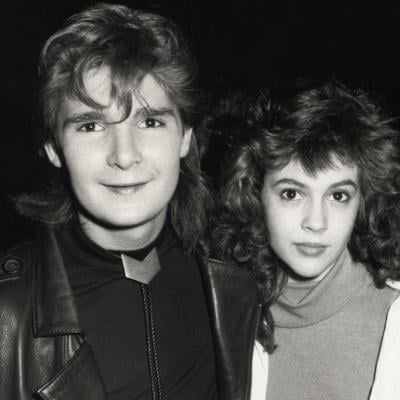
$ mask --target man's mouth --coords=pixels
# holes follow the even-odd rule
[[[119,195],[128,195],[133,194],[141,190],[148,182],[137,182],[139,183],[125,184],[104,184],[104,186],[112,192]]]

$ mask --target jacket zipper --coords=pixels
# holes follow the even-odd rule
[[[145,319],[146,344],[149,368],[150,382],[151,384],[152,400],[162,400],[162,389],[159,368],[157,345],[153,314],[151,292],[148,285],[141,283],[140,285],[143,302]]]

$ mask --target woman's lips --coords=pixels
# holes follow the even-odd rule
[[[319,256],[324,253],[326,249],[328,246],[323,244],[317,243],[311,243],[306,242],[302,243],[295,243],[296,248],[299,253],[305,256],[310,257],[315,257]]]

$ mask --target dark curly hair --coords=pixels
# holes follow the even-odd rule
[[[217,219],[213,236],[218,256],[236,263],[254,272],[259,288],[263,306],[263,318],[259,330],[259,339],[268,351],[273,351],[273,321],[268,308],[278,297],[287,279],[286,268],[270,247],[261,199],[264,177],[267,172],[283,168],[292,160],[297,160],[310,175],[333,166],[334,155],[341,163],[357,165],[360,171],[361,205],[348,246],[353,259],[364,264],[373,277],[377,287],[383,287],[387,279],[400,280],[400,134],[394,127],[394,120],[385,116],[372,96],[359,89],[351,89],[339,83],[327,82],[297,90],[288,91],[275,97],[266,92],[254,98],[250,108],[248,100],[242,102],[242,122],[240,128],[237,122],[238,112],[234,113],[235,135],[229,128],[226,114],[224,129],[229,130],[229,138],[235,137],[222,168]],[[233,110],[241,109],[236,105]]]

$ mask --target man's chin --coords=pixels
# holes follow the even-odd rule
[[[97,219],[95,223],[96,223],[104,228],[117,231],[129,230],[132,229],[139,228],[146,225],[151,224],[155,217],[151,218],[151,217],[147,218],[144,216],[120,215],[116,218],[101,218]]]

